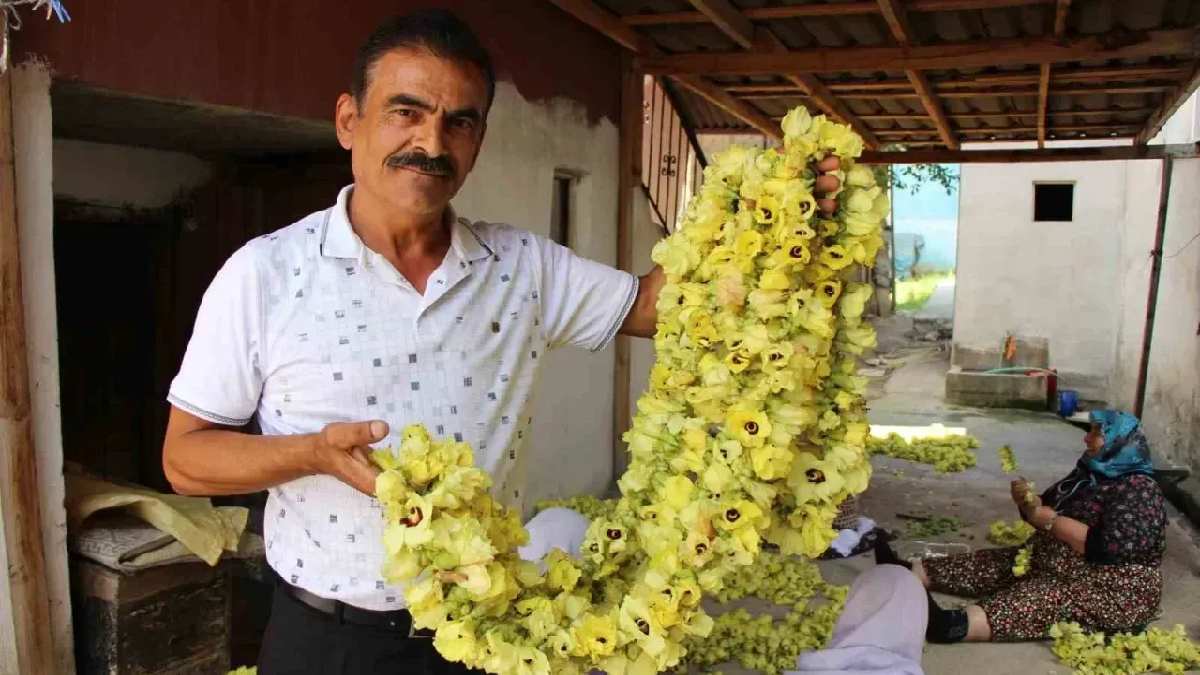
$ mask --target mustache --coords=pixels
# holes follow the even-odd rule
[[[448,155],[430,156],[423,152],[403,151],[389,156],[385,161],[385,165],[391,168],[409,167],[424,173],[445,176],[452,176],[456,174],[453,160]]]

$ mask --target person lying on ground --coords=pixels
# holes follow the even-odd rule
[[[1086,450],[1071,473],[1037,497],[1024,480],[1013,481],[1010,491],[1022,517],[1035,528],[1027,574],[1017,577],[1013,569],[1020,547],[1001,548],[914,562],[910,567],[927,589],[980,600],[964,609],[942,610],[929,596],[929,642],[1046,640],[1050,627],[1066,620],[1100,632],[1141,631],[1157,615],[1162,591],[1161,563],[1165,550],[1166,509],[1163,494],[1154,479],[1148,444],[1136,417],[1127,413],[1104,410],[1090,413],[1091,428],[1084,438]],[[904,564],[882,540],[876,550],[876,562]]]

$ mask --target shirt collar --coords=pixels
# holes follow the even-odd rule
[[[343,188],[339,193],[335,204],[328,212],[320,250],[323,256],[336,258],[359,259],[365,247],[362,241],[354,231],[349,219],[348,210],[348,202],[353,190],[353,184]],[[466,220],[456,216],[452,206],[448,205],[445,215],[446,220],[450,223],[451,235],[451,248],[462,261],[472,262],[484,259],[494,255],[492,249]]]

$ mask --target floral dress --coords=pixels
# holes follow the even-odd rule
[[[1029,542],[1033,547],[1029,572],[1018,579],[1012,570],[1019,547],[1001,548],[923,561],[931,590],[978,599],[989,621],[994,641],[1043,640],[1054,623],[1071,620],[1095,631],[1114,632],[1139,629],[1156,617],[1162,590],[1161,560],[1165,549],[1166,510],[1163,495],[1151,476],[1136,474],[1082,485],[1056,509],[1062,515],[1082,522],[1089,527],[1084,556],[1077,553],[1065,543],[1040,530]],[[1043,504],[1054,505],[1061,481],[1042,495]]]

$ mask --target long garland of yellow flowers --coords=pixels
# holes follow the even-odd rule
[[[433,438],[420,426],[405,428],[399,452],[379,451],[377,495],[385,510],[386,578],[406,585],[405,596],[417,626],[436,630],[435,646],[445,658],[501,675],[604,672],[649,674],[675,667],[685,655],[688,638],[708,636],[714,622],[699,605],[703,593],[719,593],[735,571],[754,562],[764,541],[777,545],[783,554],[820,555],[836,535],[831,526],[841,500],[866,489],[870,474],[863,396],[866,380],[855,375],[856,355],[874,344],[874,330],[861,319],[872,288],[856,281],[855,264],[871,265],[881,244],[880,223],[889,206],[870,169],[855,164],[863,143],[849,128],[797,107],[783,119],[783,149],[731,148],[713,159],[677,233],[659,242],[652,255],[668,276],[659,298],[655,364],[627,440],[632,462],[618,482],[622,495],[611,515],[593,520],[584,540],[582,560],[554,550],[540,566],[519,560],[516,550],[527,538],[517,515],[491,499],[489,477],[475,466],[467,445]],[[841,158],[836,212],[822,217],[813,193],[816,163],[832,154]]]

